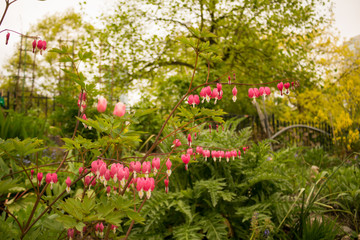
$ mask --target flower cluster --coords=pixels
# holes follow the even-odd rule
[[[256,100],[256,98],[263,96],[264,96],[264,99],[266,95],[267,96],[271,94],[271,91],[269,87],[260,87],[259,89],[255,88],[251,88],[248,90],[248,94],[249,98],[253,98],[254,100],[255,102]]]
[[[47,47],[47,42],[42,40],[35,41],[37,40],[35,39],[32,44],[33,49],[33,53],[35,53],[36,47],[40,52],[41,55],[42,53],[43,49],[45,51]]]
[[[283,95],[283,91],[284,87],[286,91],[286,94],[289,94],[290,93],[289,89],[290,87],[290,83],[288,82],[284,84],[285,83],[281,82],[277,84],[277,88],[278,88],[282,96]],[[299,87],[299,82],[297,81],[293,82],[291,82],[291,87],[293,91],[296,87]]]
[[[200,92],[200,97],[202,97],[202,104],[205,100],[208,102],[210,102],[210,99],[215,99],[214,104],[216,104],[218,100],[221,100],[223,96],[222,85],[219,83],[217,83],[217,87],[212,90],[210,86],[204,87]]]

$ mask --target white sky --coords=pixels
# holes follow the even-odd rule
[[[57,12],[63,12],[70,8],[74,8],[76,10],[80,10],[79,2],[83,2],[80,0],[48,0],[44,1],[32,0],[19,0],[11,5],[5,18],[0,30],[8,28],[24,33],[28,30],[31,24],[34,24],[45,16],[53,14]],[[332,0],[335,4],[334,12],[335,14],[335,26],[339,31],[342,38],[348,39],[360,34],[360,0]],[[93,20],[103,12],[111,11],[111,7],[117,0],[86,0],[87,4],[85,6],[85,10],[88,15],[87,20],[91,19]],[[13,34],[12,34],[8,45],[4,45],[6,32],[0,33],[0,70],[1,72],[1,67],[7,60],[15,49],[15,43],[21,38]],[[5,7],[5,0],[0,0],[0,13],[2,13]]]

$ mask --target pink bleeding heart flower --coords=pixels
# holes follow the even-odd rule
[[[173,146],[171,146],[174,147],[174,146],[177,147],[181,146],[181,143],[179,139],[175,139],[173,142]]]
[[[98,112],[102,113],[106,111],[107,104],[107,100],[103,97],[102,96],[98,99],[97,110]]]
[[[43,45],[42,49],[45,51],[47,47],[47,42],[45,41],[43,41]]]
[[[253,89],[256,99],[257,98],[260,96],[260,93],[258,89],[256,88]]]
[[[113,114],[119,117],[121,117],[125,115],[126,109],[126,105],[121,102],[120,102],[116,104],[114,109]]]
[[[37,44],[37,48],[40,50],[42,50],[43,45],[43,41],[41,40],[39,40]]]
[[[84,113],[85,110],[87,106],[86,103],[86,92],[82,92],[84,93],[80,93],[79,95],[78,104],[79,109],[80,107],[80,112],[83,113]]]
[[[291,82],[291,89],[294,90],[296,88],[294,86],[294,82]]]
[[[232,77],[228,76],[228,84],[231,84],[231,78]]]
[[[202,104],[206,98],[206,89],[204,88],[202,88],[200,92],[200,96],[202,99]]]
[[[41,56],[42,54],[42,52],[44,44],[42,40],[39,40],[37,44],[37,47],[40,51]]]
[[[112,186],[107,186],[106,190],[107,194],[107,197],[110,197],[111,187]]]
[[[172,164],[170,160],[171,159],[167,159],[166,163],[167,171],[166,172],[168,177],[170,177],[171,173],[171,168]]]
[[[41,183],[43,177],[43,173],[41,172],[40,172],[37,174],[38,184],[40,187]]]
[[[254,98],[254,100],[256,96],[255,95],[254,89],[252,88],[251,87],[248,91],[248,94],[249,98]]]
[[[271,94],[271,91],[269,87],[265,87],[264,89],[265,93],[267,96]]]
[[[196,153],[199,154],[203,154],[203,148],[201,146],[197,146],[196,149]]]
[[[213,98],[215,98],[214,104],[216,104],[219,96],[219,92],[218,92],[217,88],[214,88],[211,96]]]
[[[194,149],[190,148],[188,149],[187,150],[187,154],[189,155],[193,155],[193,150]]]
[[[211,155],[214,161],[215,163],[218,157],[218,152],[214,150],[215,151],[211,151]]]
[[[226,161],[229,162],[229,159],[232,157],[232,153],[228,151],[225,153]]]
[[[241,149],[240,151],[239,149],[238,154],[239,160],[241,157]]]
[[[219,162],[221,162],[221,159],[224,158],[225,158],[225,152],[223,151],[219,151]]]
[[[136,178],[136,174],[141,172],[141,163],[138,161],[134,162],[131,162],[130,165],[130,171],[133,172],[135,180]]]
[[[112,230],[114,234],[116,234],[116,230],[118,227],[114,225],[111,225],[111,230]]]
[[[71,229],[68,229],[67,233],[69,240],[72,240],[74,238],[74,234],[75,232],[73,228],[69,228]]]
[[[188,164],[190,160],[190,155],[188,154],[184,155],[182,155],[181,158],[183,162],[185,165],[185,169],[188,170]]]
[[[98,224],[100,223],[96,224],[95,228],[96,232],[96,236],[100,235],[101,239],[103,237],[103,233],[104,227],[103,223]]]
[[[207,158],[210,157],[210,151],[208,150],[203,150],[203,155],[205,159],[206,162],[207,160]]]
[[[194,96],[193,95],[189,95],[188,98],[188,103],[189,105],[193,105],[194,101]]]
[[[31,180],[33,178],[34,170],[33,169],[29,172],[31,172]]]
[[[32,43],[33,51],[34,54],[36,47],[37,44],[35,39]]]
[[[259,96],[263,96],[265,92],[265,91],[264,87],[260,87],[259,90]]]
[[[221,83],[217,83],[217,89],[219,93],[222,91],[222,84]]]
[[[188,139],[188,144],[191,148],[192,139],[191,134],[188,134],[187,141]]]
[[[140,198],[141,200],[144,194],[144,190],[145,182],[144,178],[137,178],[136,181],[136,189],[138,192],[138,194]],[[136,180],[134,179],[133,179],[134,181]]]
[[[69,176],[68,176],[65,182],[67,186],[66,189],[67,193],[70,193],[71,180]]]
[[[6,45],[7,45],[10,37],[10,33],[8,32],[6,35]]]
[[[232,155],[232,160],[235,160],[235,158],[237,155],[237,151],[235,150],[233,150],[231,151]]]
[[[237,99],[237,97],[236,96],[238,91],[237,90],[236,86],[234,86],[234,88],[232,90],[233,98],[232,98],[235,103]]]
[[[152,162],[152,166],[154,173],[154,175],[156,175],[158,170],[160,169],[160,158],[153,158]]]
[[[86,125],[84,122],[83,124],[84,128],[88,128],[90,131],[92,128],[93,127]],[[87,120],[88,120],[85,113],[84,115],[83,113],[82,118],[82,119],[86,121]]]
[[[209,102],[212,96],[212,91],[210,86],[206,86],[208,87],[205,87],[205,91],[206,101]]]
[[[277,87],[281,93],[281,97],[283,95],[282,91],[283,89],[283,85],[284,87],[283,82],[281,82],[277,84]]]
[[[197,106],[200,102],[200,100],[198,95],[194,95],[194,102]],[[194,105],[193,106],[194,108]]]
[[[150,199],[152,191],[154,190],[155,186],[155,182],[154,178],[147,178],[145,183],[144,190],[146,193],[147,200],[148,199]]]
[[[101,165],[99,171],[100,175],[99,176],[100,181],[103,182],[104,182],[105,178],[105,174],[107,169],[107,167],[105,163]]]
[[[150,173],[152,168],[151,167],[151,163],[149,162],[143,162],[142,167],[142,173],[145,174],[145,177],[148,178],[149,174]]]
[[[223,91],[220,91],[219,93],[218,100],[221,100],[223,96]]]
[[[117,182],[118,178],[117,174],[118,172],[118,165],[114,163],[114,164],[111,165],[110,172],[111,177],[115,183]]]
[[[109,169],[106,169],[106,171],[104,175],[105,180],[104,181],[104,186],[106,186],[108,181],[111,179],[111,174]]]
[[[284,86],[286,90],[286,94],[289,94],[290,82],[289,84],[288,82],[284,84]]]
[[[165,188],[165,192],[168,193],[169,189],[168,184],[169,186],[169,181],[168,177],[164,180]]]
[[[100,167],[104,164],[105,164],[102,160],[98,159],[98,160],[92,162],[91,165],[91,172],[96,175],[97,178],[99,178],[100,174]]]
[[[50,184],[50,189],[54,188],[53,187],[53,184],[58,182],[57,175],[56,173],[48,173],[46,176],[45,180],[47,184]]]

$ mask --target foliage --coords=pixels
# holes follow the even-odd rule
[[[46,138],[46,134],[49,130],[49,125],[47,121],[43,119],[34,116],[22,114],[23,113],[17,113],[11,110],[0,113],[0,138],[5,140],[9,138],[18,138],[23,140],[27,138],[32,138],[36,137],[42,139]]]

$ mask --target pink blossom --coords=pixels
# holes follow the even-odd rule
[[[98,100],[97,108],[98,112],[102,113],[106,111],[107,104],[107,100],[103,97],[101,96]]]
[[[107,197],[110,197],[111,187],[112,186],[107,186],[106,190],[107,194]]]
[[[190,160],[190,155],[188,154],[184,155],[182,155],[181,158],[183,162],[185,165],[185,169],[188,170],[188,164]]]
[[[143,162],[142,167],[142,173],[145,174],[145,177],[148,178],[149,174],[150,173],[152,168],[151,167],[151,163],[149,162]]]
[[[111,225],[111,230],[113,230],[113,233],[116,234],[116,230],[118,227],[114,225]]]
[[[232,157],[232,153],[228,151],[225,153],[226,161],[229,162],[229,159]]]
[[[37,44],[35,39],[32,43],[33,51],[34,54],[36,47]]]
[[[192,139],[191,134],[188,134],[187,141],[188,139],[188,144],[191,148]]]
[[[110,171],[111,179],[112,177],[114,181],[116,184],[118,177],[117,179],[118,165],[114,163],[114,164],[111,165]]]
[[[160,158],[153,158],[152,162],[152,166],[154,173],[154,175],[156,175],[158,170],[160,169]]]
[[[263,96],[265,91],[264,87],[260,87],[259,90],[259,96]]]
[[[253,88],[251,88],[248,90],[248,94],[249,98],[255,98],[255,96],[256,98],[255,93]]]
[[[282,91],[283,89],[283,85],[284,87],[283,82],[281,82],[277,84],[277,87],[281,93],[281,95],[283,95]]]
[[[218,92],[217,88],[214,88],[211,96],[213,98],[215,98],[214,104],[216,104],[219,96],[219,92]]]
[[[124,105],[124,104],[120,102],[116,104],[114,109],[113,114],[119,117],[121,117],[125,115],[126,109],[126,105]]]
[[[166,163],[167,171],[166,172],[168,177],[170,177],[171,173],[171,168],[172,164],[170,160],[171,159],[167,159]]]
[[[41,183],[43,177],[43,173],[41,172],[40,171],[37,175],[38,183],[40,187]]]
[[[217,83],[217,89],[219,93],[222,91],[222,84],[221,83]]]
[[[67,193],[69,193],[70,192],[71,180],[69,176],[68,176],[65,182],[67,186],[66,189]]]
[[[173,142],[173,146],[177,147],[181,146],[181,143],[179,139],[175,139]]]
[[[47,42],[45,41],[43,41],[43,48],[41,48],[45,51],[47,47]]]
[[[206,162],[207,160],[207,158],[210,157],[210,151],[208,150],[203,150],[203,155],[205,159]]]
[[[194,102],[197,106],[200,102],[200,100],[198,95],[194,95]],[[194,106],[194,105],[193,104],[193,106]]]
[[[169,186],[169,181],[168,177],[164,180],[165,188],[165,192],[168,193],[169,189],[168,184]]]
[[[264,90],[267,96],[271,94],[271,91],[269,87],[265,87],[265,89]]]
[[[288,82],[284,84],[284,86],[286,90],[286,94],[289,94],[290,82],[289,84]]]
[[[235,85],[234,88],[232,90],[233,98],[232,98],[235,103],[237,98],[236,96],[238,91],[237,90],[236,86]]]
[[[10,33],[8,32],[6,35],[6,45],[7,45],[10,37]]]
[[[74,232],[75,232],[73,228],[69,228],[71,229],[68,229],[67,234],[69,238],[69,240],[72,240],[74,237]]]
[[[201,154],[203,154],[203,150],[201,146],[197,146],[196,149],[196,153]]]

